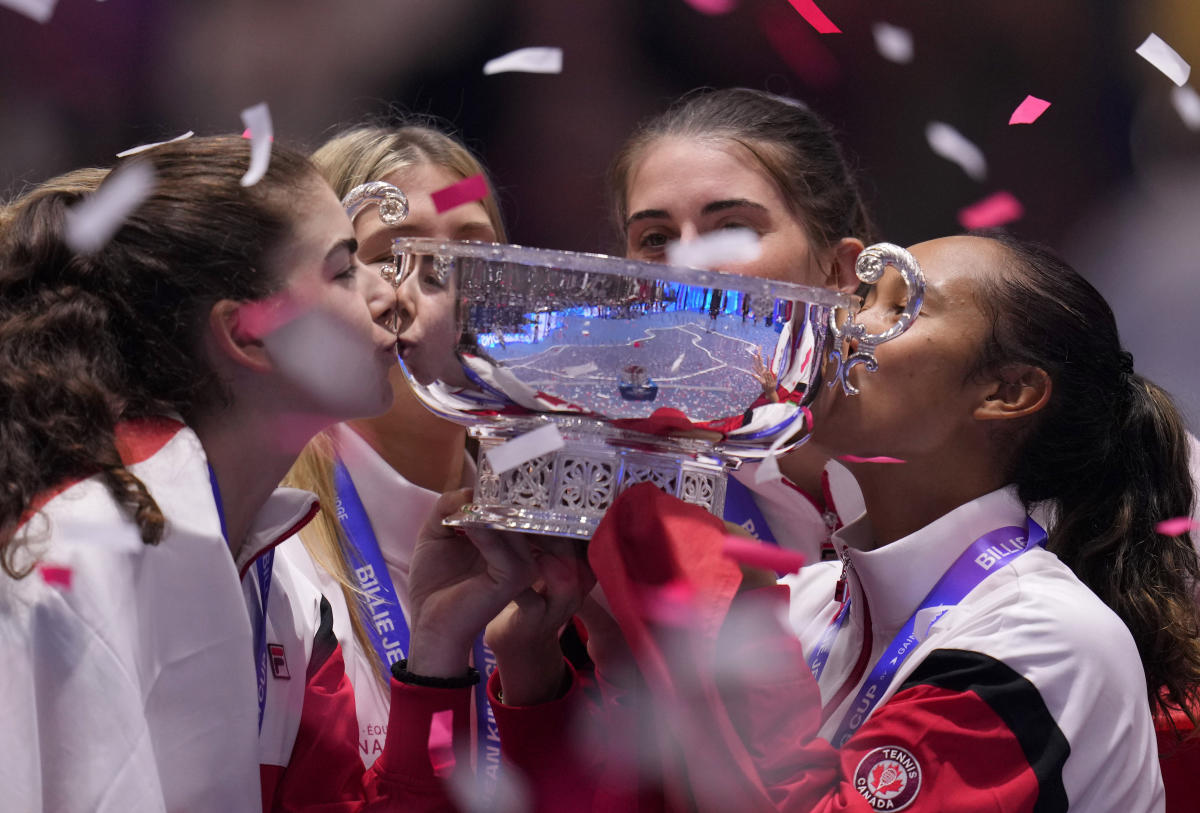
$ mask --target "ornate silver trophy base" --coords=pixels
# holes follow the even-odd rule
[[[599,421],[584,419],[554,421],[565,441],[564,447],[497,474],[491,467],[486,452],[541,423],[515,427],[471,426],[470,432],[481,444],[475,501],[445,521],[452,526],[481,526],[584,539],[591,538],[606,511],[623,491],[638,483],[650,482],[666,492],[721,516],[724,507],[727,469],[739,465],[737,460],[725,460],[711,454],[712,442],[684,437],[662,437],[618,430]]]

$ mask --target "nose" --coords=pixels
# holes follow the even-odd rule
[[[373,321],[394,333],[396,329],[397,313],[396,299],[392,287],[378,274],[364,268],[359,278],[365,280],[363,294]]]
[[[408,274],[392,292],[395,310],[395,318],[396,330],[398,334],[403,333],[415,319],[417,314],[416,298],[414,287],[418,285],[415,274]]]

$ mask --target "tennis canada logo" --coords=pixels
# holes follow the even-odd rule
[[[909,751],[897,747],[879,747],[867,753],[857,766],[854,777],[854,786],[874,810],[898,811],[908,807],[916,798],[921,782],[921,770],[917,761]]]

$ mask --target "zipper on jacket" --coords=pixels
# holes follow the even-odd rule
[[[842,549],[841,559],[842,569],[838,579],[835,585],[834,596],[834,601],[840,603],[844,600],[846,589],[848,572],[851,566],[851,564],[848,553],[849,548],[847,547]]]

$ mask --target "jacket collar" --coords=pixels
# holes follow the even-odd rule
[[[1027,514],[1012,485],[979,497],[957,508],[916,532],[875,550],[870,550],[875,540],[868,513],[834,533],[833,540],[840,557],[844,551],[850,562],[853,573],[867,597],[874,627],[885,635],[893,634],[917,609],[920,603],[959,555],[981,536],[997,528],[1009,525],[1024,526]]]
[[[124,422],[117,428],[118,447],[128,468],[143,481],[171,524],[207,536],[221,538],[220,521],[212,492],[204,449],[195,433],[175,417],[156,417]],[[251,563],[264,553],[304,527],[315,515],[319,507],[315,494],[292,488],[279,488],[270,496],[257,515],[235,561],[239,576],[243,576]]]

